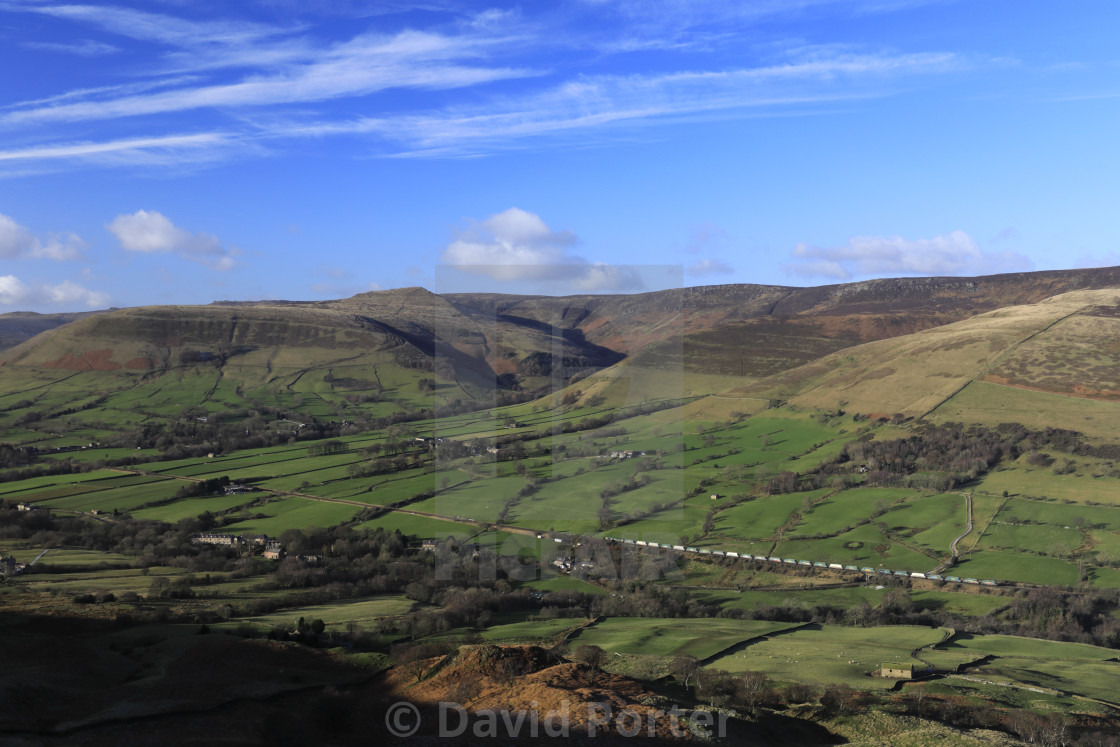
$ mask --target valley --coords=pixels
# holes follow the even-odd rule
[[[1120,383],[1111,327],[1120,308],[1120,284],[1109,270],[924,281],[919,299],[908,281],[875,281],[826,289],[720,286],[626,297],[437,296],[418,289],[372,293],[337,302],[236,304],[120,310],[72,321],[1,352],[0,553],[8,560],[0,603],[7,628],[30,645],[48,647],[50,626],[90,626],[90,637],[164,665],[143,676],[173,687],[178,658],[197,648],[199,630],[259,657],[300,656],[309,673],[259,696],[277,704],[305,687],[340,687],[350,702],[399,695],[427,708],[454,690],[443,668],[490,651],[527,651],[522,673],[547,672],[570,693],[603,676],[620,692],[731,708],[743,732],[778,744],[770,720],[781,717],[837,735],[872,727],[888,732],[912,717],[929,729],[990,730],[1024,739],[1054,726],[1103,739],[1118,727],[1116,650],[1120,645],[1120,442],[1111,426]],[[128,709],[95,707],[87,691],[65,687],[42,671],[36,686],[80,704],[84,719],[7,725],[8,734],[56,739],[114,734],[119,713],[184,718],[203,702],[191,696],[169,710],[119,682]],[[481,708],[509,686],[497,669],[460,693]],[[213,700],[241,710],[232,689]]]

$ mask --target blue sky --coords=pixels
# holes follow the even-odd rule
[[[1084,0],[1064,5],[1032,0],[758,0],[747,2],[576,0],[567,3],[365,2],[298,0],[211,3],[170,0],[96,5],[0,0],[0,310],[60,310],[220,300],[338,298],[373,289],[420,285],[436,290],[561,293],[623,291],[733,282],[808,285],[901,275],[964,275],[1120,264],[1115,206],[1120,203],[1120,50],[1114,40],[1120,6],[1110,0]]]

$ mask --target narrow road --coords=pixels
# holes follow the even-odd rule
[[[972,493],[964,493],[966,504],[966,528],[964,532],[953,540],[951,544],[951,550],[954,561],[959,557],[958,542],[964,538],[972,532],[973,526]]]
[[[965,498],[966,520],[966,526],[964,532],[952,540],[950,547],[952,557],[943,561],[929,573],[934,574],[939,574],[953,566],[959,557],[958,543],[972,532],[974,525],[973,519],[972,492],[960,494]]]

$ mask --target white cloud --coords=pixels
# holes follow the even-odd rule
[[[447,247],[441,258],[442,262],[468,271],[486,275],[498,280],[544,279],[559,266],[584,265],[586,260],[569,254],[568,249],[578,241],[571,231],[553,231],[535,214],[513,207],[488,218],[465,232]]]
[[[175,225],[160,212],[141,210],[129,215],[119,215],[105,227],[116,236],[122,248],[128,251],[147,254],[162,253],[175,253],[182,257],[201,262],[214,269],[221,271],[232,269],[235,263],[233,257],[238,252],[234,247],[226,248],[215,235],[203,233],[192,233]]]
[[[572,285],[575,289],[587,292],[624,292],[645,289],[645,283],[639,274],[634,268],[618,265],[610,265],[603,263],[595,263],[583,268],[576,268],[577,274],[572,280]]]
[[[90,308],[104,308],[109,304],[110,298],[107,294],[89,289],[71,281],[65,281],[57,285],[43,284],[32,286],[25,283],[13,275],[0,276],[0,306],[19,306],[25,308],[40,306],[51,306],[72,307],[76,305],[83,305]]]
[[[0,305],[11,305],[19,303],[28,296],[29,290],[27,286],[15,276],[11,275],[0,276]]]
[[[26,228],[18,224],[10,217],[0,214],[0,257],[12,259],[34,248],[36,240],[32,233]]]
[[[898,236],[859,236],[851,238],[847,246],[829,248],[798,244],[792,252],[793,261],[784,267],[788,273],[805,277],[826,277],[844,281],[856,276],[883,275],[976,275],[1027,270],[1033,265],[1027,258],[1014,252],[983,252],[967,233],[957,230],[948,234],[927,239],[908,239]]]
[[[84,251],[87,245],[80,237],[73,233],[68,232],[57,234],[51,234],[45,243],[36,241],[36,245],[30,250],[29,255],[35,258],[43,258],[55,261],[76,261],[84,258]]]
[[[589,262],[569,251],[579,240],[571,231],[557,231],[550,228],[538,215],[513,207],[471,226],[446,248],[441,257],[441,262],[462,272],[485,276],[501,282],[530,281],[551,284],[584,291],[624,290],[644,287],[639,276],[629,268]]]
[[[706,276],[723,274],[724,275],[732,274],[734,270],[731,266],[717,259],[702,259],[685,269],[686,274],[693,276]]]
[[[47,259],[57,261],[78,260],[82,259],[86,244],[80,237],[72,233],[51,234],[45,242],[37,237],[28,229],[7,216],[0,213],[0,257],[9,259],[24,258]]]
[[[56,286],[44,285],[42,289],[50,303],[61,305],[80,303],[92,308],[104,307],[108,305],[110,298],[106,293],[91,290],[71,281],[66,281]]]

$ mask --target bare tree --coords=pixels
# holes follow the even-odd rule
[[[588,668],[589,674],[589,681],[594,681],[596,672],[600,670],[605,662],[607,657],[607,652],[597,646],[584,644],[579,646],[573,651],[572,656],[574,661]]]
[[[670,672],[677,678],[683,681],[685,688],[689,687],[690,680],[695,674],[699,666],[699,662],[695,657],[687,655],[682,655],[674,658],[670,663]]]

